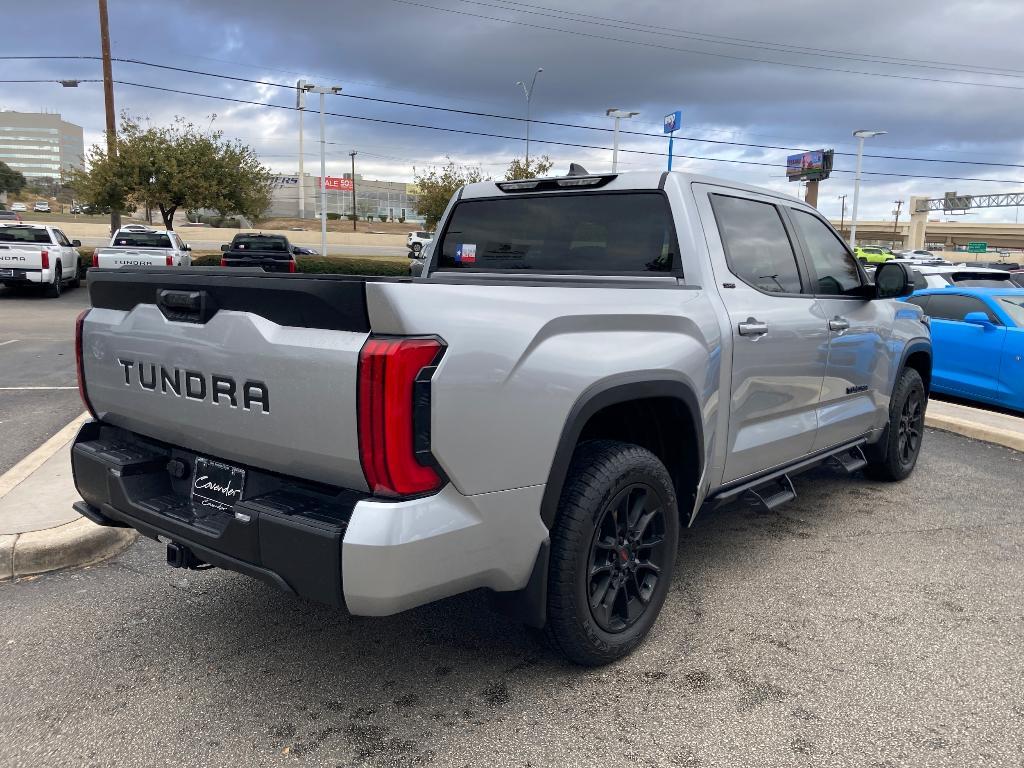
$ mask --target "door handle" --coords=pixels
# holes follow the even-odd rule
[[[742,336],[759,336],[767,334],[768,330],[768,324],[749,316],[747,320],[738,324],[738,333]]]
[[[850,325],[849,321],[841,317],[837,316],[830,320],[828,324],[831,331],[842,333],[850,329]]]

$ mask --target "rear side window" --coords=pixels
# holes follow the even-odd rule
[[[954,294],[932,294],[927,305],[927,314],[935,319],[958,321],[962,321],[967,314],[973,312],[984,312],[992,322],[1001,325],[1002,323],[983,301],[973,297]]]
[[[440,243],[438,264],[441,271],[462,269],[584,273],[669,272],[678,264],[678,252],[667,199],[659,192],[597,193],[496,198],[464,201],[457,204]]]
[[[793,247],[776,206],[752,200],[721,195],[711,195],[712,203],[730,271],[750,286],[768,293],[801,293],[802,287]]]
[[[0,242],[30,243],[35,244],[51,244],[51,239],[49,233],[44,229],[39,229],[24,227],[5,227],[0,229]]]
[[[287,253],[288,249],[284,238],[266,237],[261,237],[257,236],[253,237],[240,236],[235,238],[232,244],[232,249],[239,250],[251,250],[277,252]]]
[[[821,221],[809,213],[791,208],[792,218],[804,241],[816,279],[816,293],[823,295],[848,295],[861,287],[861,276],[857,263],[834,233]],[[876,252],[881,253],[880,249],[872,249]]]

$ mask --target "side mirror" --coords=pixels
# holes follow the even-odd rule
[[[223,252],[226,252],[230,250],[230,245],[226,244],[222,244],[219,249]]]
[[[914,291],[913,279],[908,268],[905,264],[893,261],[886,261],[878,267],[875,273],[875,298],[882,299],[902,298],[910,295]]]
[[[79,239],[75,239],[71,241],[71,246],[77,248],[82,246],[81,242]]]
[[[184,250],[189,252],[192,251],[192,247],[188,244],[184,244]]]
[[[981,327],[985,330],[994,330],[996,326],[991,321],[986,312],[976,311],[967,313],[963,320],[966,323],[976,325]]]

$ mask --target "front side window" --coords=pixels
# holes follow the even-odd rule
[[[806,211],[791,209],[792,218],[804,241],[815,273],[816,284],[815,293],[823,295],[849,295],[861,287],[861,274],[856,262],[836,235],[819,219]]]
[[[55,237],[59,245],[66,247],[72,246],[70,242],[61,230],[54,230]]]
[[[457,204],[436,251],[439,269],[447,271],[465,269],[515,271],[588,273],[669,272],[678,262],[678,253],[667,199],[659,192],[565,194],[522,197],[516,196],[463,201]]]
[[[722,195],[712,195],[712,205],[718,225],[730,271],[750,286],[767,293],[801,293],[802,286],[794,250],[776,205],[753,200]]]

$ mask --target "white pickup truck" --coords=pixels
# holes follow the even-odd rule
[[[79,255],[77,249],[81,244],[79,240],[69,240],[60,229],[50,226],[16,223],[0,224],[0,282],[9,288],[33,285],[43,287],[48,297],[55,298],[60,296],[64,286],[75,288],[80,284]]]
[[[172,230],[156,230],[133,225],[118,230],[113,237],[109,247],[95,249],[91,265],[95,268],[150,267],[178,267],[191,265],[191,248]]]

